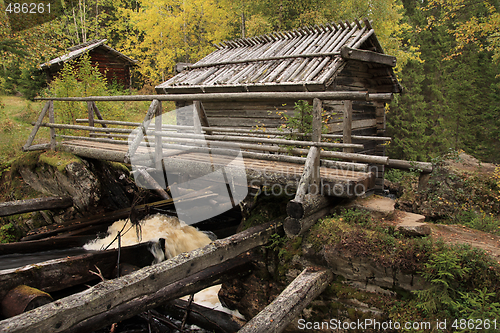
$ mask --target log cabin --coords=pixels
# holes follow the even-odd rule
[[[346,142],[363,144],[364,148],[344,148],[344,152],[352,152],[370,155],[385,156],[384,138],[386,125],[385,105],[394,93],[400,93],[402,89],[393,70],[396,65],[396,58],[385,54],[369,21],[348,21],[273,33],[266,35],[223,42],[215,46],[216,50],[194,64],[177,64],[178,74],[155,88],[158,94],[169,94],[267,92],[301,92],[362,91],[374,96],[386,96],[365,101],[358,100],[350,101],[323,101],[323,120],[327,123],[326,132]],[[249,129],[276,129],[285,123],[284,116],[293,116],[296,100],[286,101],[270,99],[263,100],[203,102],[203,107],[209,126]],[[384,165],[376,165],[375,191],[383,190]],[[189,113],[184,116],[177,111],[177,121],[179,125],[192,125],[192,118]],[[176,101],[178,109],[191,102]]]
[[[67,49],[68,53],[39,65],[40,68],[46,73],[48,82],[52,81],[57,76],[59,72],[68,61],[75,60],[88,52],[92,65],[98,67],[100,73],[106,77],[108,83],[116,82],[127,89],[131,86],[131,68],[137,65],[137,61],[110,47],[105,44],[108,39],[101,39],[97,40],[93,40],[71,47]]]

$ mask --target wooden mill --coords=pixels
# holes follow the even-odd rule
[[[150,175],[165,174],[166,169],[181,181],[184,176],[221,170],[231,171],[230,165],[236,155],[242,156],[245,172],[245,186],[283,186],[293,188],[295,196],[287,206],[288,217],[284,221],[276,220],[213,242],[205,247],[140,270],[124,277],[101,283],[85,292],[73,295],[13,318],[0,322],[0,330],[7,332],[43,331],[60,332],[86,332],[127,318],[155,307],[175,297],[200,290],[214,282],[214,269],[224,273],[229,269],[223,266],[252,249],[268,243],[272,235],[283,229],[290,238],[302,234],[314,223],[332,210],[332,198],[366,195],[383,188],[384,168],[419,169],[423,185],[432,169],[431,164],[388,159],[383,145],[391,139],[385,136],[385,103],[402,90],[393,71],[397,59],[384,53],[368,20],[317,26],[221,43],[214,52],[195,64],[181,64],[177,75],[156,87],[158,95],[138,96],[50,97],[47,101],[24,148],[25,151],[52,149],[70,152],[83,157],[133,164],[146,182],[167,198],[165,187],[173,184],[158,184],[158,178]],[[332,281],[333,275],[328,269],[308,267],[271,304],[238,331],[245,332],[282,331],[291,320]],[[99,103],[114,101],[152,101],[142,124],[105,119],[99,110]],[[54,101],[86,101],[88,118],[75,120],[86,125],[60,124],[55,122]],[[303,132],[290,130],[283,118],[294,116],[294,104],[301,99],[312,104],[312,130]],[[174,124],[165,124],[162,120],[162,101],[175,101],[178,109]],[[40,127],[50,127],[49,143],[32,144]],[[219,207],[211,186],[186,195],[210,196]],[[55,133],[60,129],[80,131],[77,135]],[[224,186],[230,191],[235,181],[226,178]],[[208,161],[199,156],[207,152],[211,155]],[[48,113],[49,122],[43,122]]]

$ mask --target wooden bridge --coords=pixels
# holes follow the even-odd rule
[[[354,149],[363,149],[363,144],[351,142],[367,140],[383,143],[391,138],[380,136],[352,136],[352,101],[375,100],[389,100],[392,94],[369,94],[365,92],[347,92],[218,93],[138,96],[105,96],[70,98],[48,98],[23,149],[27,151],[46,149],[58,150],[89,158],[135,164],[144,175],[165,172],[165,167],[181,181],[185,175],[198,176],[223,168],[227,171],[239,172],[232,163],[237,155],[241,156],[246,179],[244,186],[265,187],[296,195],[288,207],[289,218],[294,220],[289,231],[295,235],[304,229],[301,220],[320,211],[325,214],[331,203],[328,197],[355,197],[373,193],[376,178],[381,176],[380,169],[384,166],[408,169],[418,169],[426,175],[433,167],[428,163],[391,160],[385,156],[377,156],[350,152]],[[267,100],[313,100],[313,133],[292,133],[301,140],[285,140],[286,132],[276,130],[210,126],[203,108],[203,101],[242,101]],[[130,101],[152,100],[143,123],[105,120],[97,107],[95,102]],[[342,134],[322,134],[322,100],[344,101],[345,108]],[[163,124],[161,101],[182,101],[191,101],[194,122],[190,125]],[[88,103],[88,118],[75,120],[83,125],[55,123],[54,101],[80,101]],[[34,139],[40,127],[50,127],[50,143],[33,145]],[[56,134],[61,129],[89,132],[89,136]],[[161,191],[160,187],[167,187],[167,183],[155,183],[156,177],[147,177],[151,186]],[[44,117],[48,114],[49,122],[44,122]],[[331,142],[334,138],[343,142]]]

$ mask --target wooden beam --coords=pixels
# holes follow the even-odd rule
[[[193,274],[178,281],[162,287],[158,290],[150,294],[139,296],[127,302],[118,305],[107,311],[87,319],[73,326],[65,332],[78,333],[86,333],[96,330],[112,323],[121,321],[132,317],[137,314],[151,309],[156,308],[169,301],[186,295],[195,293],[203,289],[214,285],[219,284],[232,277],[245,275],[245,269],[251,259],[251,255],[245,252],[244,254],[220,264],[209,267],[197,273]]]
[[[54,128],[50,128],[50,149],[53,151],[55,151],[56,147],[56,137],[55,130]],[[50,103],[48,113],[49,111],[49,122],[53,124],[55,122],[54,111],[54,104],[52,100]]]
[[[343,114],[343,142],[348,144],[352,143],[351,132],[352,134],[352,101],[348,100],[344,100],[343,103],[344,103]],[[346,153],[353,153],[353,149],[349,147],[347,147],[342,150]]]
[[[418,171],[424,173],[430,173],[433,171],[433,167],[432,163],[415,161],[410,161],[393,159],[389,159],[387,166],[388,168],[392,168],[406,170],[411,170]]]
[[[371,51],[350,48],[347,46],[343,46],[341,49],[341,55],[343,59],[349,59],[386,65],[388,66],[395,67],[396,65],[396,57],[384,54]]]
[[[321,139],[322,125],[323,125],[322,120],[322,100],[315,98],[313,101],[313,117],[312,124],[313,130],[311,139],[313,142],[320,143]],[[319,189],[321,179],[319,170],[320,166],[320,154],[318,153],[315,157],[312,165],[313,171],[311,179],[311,183],[318,189]]]
[[[332,271],[321,268],[308,267],[268,306],[246,324],[238,333],[253,333],[274,332],[278,333],[284,331],[287,325],[299,315],[301,311],[325,289],[333,279]]]
[[[12,201],[3,203],[0,203],[0,216],[7,216],[42,210],[61,209],[69,207],[73,205],[73,201],[71,197],[48,197],[44,198],[40,198],[23,200]]]
[[[47,101],[42,109],[42,110],[37,120],[34,125],[34,127],[31,132],[26,143],[23,147],[23,151],[28,151],[29,148],[32,144],[37,133],[48,110],[51,104],[51,101]]]
[[[144,179],[148,185],[150,185],[157,194],[161,197],[166,200],[171,199],[170,195],[166,192],[164,188],[162,188],[154,178],[149,174],[145,168],[138,167],[137,170],[141,175]],[[160,169],[156,169],[161,171],[161,166]]]
[[[0,331],[6,333],[23,333],[28,331],[49,332],[61,332],[69,330],[77,324],[95,316],[111,311],[118,306],[139,297],[154,293],[165,286],[180,280],[190,274],[196,273],[211,266],[225,262],[253,248],[267,243],[270,236],[283,227],[280,221],[274,221],[269,223],[248,229],[235,235],[215,241],[204,247],[175,257],[155,265],[146,267],[128,275],[113,280],[102,282],[92,288],[38,308],[18,316],[0,322]]]
[[[333,202],[332,198],[323,197],[321,198],[317,197],[315,202],[306,202],[303,209],[306,213],[301,217],[297,217],[297,218],[290,216],[287,217],[284,222],[284,229],[287,237],[292,238],[301,235],[311,228],[318,220],[334,212],[335,208],[332,204]],[[306,215],[308,210],[310,215]],[[288,206],[287,211],[288,213]]]
[[[27,285],[48,292],[57,291],[98,279],[96,275],[90,273],[89,270],[96,271],[95,266],[99,267],[102,273],[105,278],[110,278],[116,265],[118,249],[112,249],[105,251],[93,251],[85,254],[46,261],[17,268],[9,269],[0,271],[0,301],[9,290],[19,285]],[[149,250],[153,242],[147,242],[136,245],[121,248],[121,256],[126,263],[137,265],[142,258],[143,265],[152,263],[154,258]]]
[[[153,100],[168,101],[192,101],[196,100],[203,101],[226,101],[249,100],[263,100],[267,99],[274,100],[310,100],[317,98],[324,100],[343,100],[347,99],[358,100],[365,100],[369,97],[367,92],[349,91],[331,91],[327,92],[256,92],[234,93],[210,93],[188,94],[144,95],[108,96],[71,97],[34,98],[37,100],[70,101],[149,101]]]
[[[177,319],[182,321],[187,311],[189,311],[186,322],[195,325],[211,332],[222,333],[232,333],[236,332],[246,324],[246,321],[238,318],[231,314],[202,306],[195,303],[190,304],[186,301],[179,299],[170,302],[163,306],[162,309],[164,313]]]

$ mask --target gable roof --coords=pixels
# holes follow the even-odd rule
[[[335,76],[345,65],[349,56],[340,54],[343,47],[351,49],[363,49],[373,53],[383,54],[383,50],[377,39],[369,21],[365,19],[364,24],[358,21],[307,27],[291,31],[272,33],[267,35],[224,42],[216,46],[218,49],[193,65],[185,66],[182,72],[156,87],[158,93],[216,92],[228,91],[324,91],[332,83]],[[399,92],[397,80],[391,66],[378,63],[374,66],[387,67],[387,75],[395,82],[393,92]]]
[[[49,68],[54,65],[61,65],[66,62],[82,56],[83,54],[99,47],[104,48],[108,52],[134,65],[136,64],[137,60],[132,59],[116,50],[104,44],[108,39],[102,39],[98,40],[96,39],[71,47],[67,49],[69,52],[59,57],[53,59],[45,63],[39,65],[40,68],[43,69]]]

